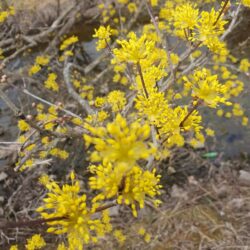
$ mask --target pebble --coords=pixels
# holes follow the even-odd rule
[[[239,179],[239,183],[242,185],[250,186],[250,172],[248,172],[244,170],[240,170],[239,174],[240,172]]]
[[[0,175],[0,181],[1,181],[5,180],[8,176],[5,172],[1,172]]]

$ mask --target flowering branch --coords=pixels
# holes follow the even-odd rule
[[[60,216],[56,217],[45,219],[28,220],[26,221],[15,221],[17,222],[11,221],[0,221],[0,228],[3,229],[15,228],[28,227],[32,227],[42,225],[46,223],[52,222],[56,221],[67,220],[67,216]],[[116,201],[113,201],[97,208],[95,210],[94,214],[105,210],[118,205]]]

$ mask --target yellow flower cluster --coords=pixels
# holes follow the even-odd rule
[[[127,62],[127,63],[131,62],[136,64],[137,63],[141,60],[146,58],[151,54],[155,47],[155,42],[153,41],[148,41],[146,35],[144,35],[139,38],[137,38],[136,34],[132,31],[129,35],[129,41],[123,40],[117,40],[117,43],[122,47],[119,49],[115,48],[113,51],[116,60],[120,62]]]
[[[72,36],[64,40],[60,47],[61,52],[62,51],[65,50],[70,46],[75,43],[79,41],[78,37],[76,36]]]
[[[93,36],[94,38],[98,38],[98,42],[96,43],[97,47],[96,45],[97,52],[98,51],[102,49],[106,48],[109,43],[111,39],[110,37],[113,35],[117,34],[117,31],[114,29],[110,28],[109,24],[107,27],[102,26],[101,25],[97,31],[95,28],[95,34]]]
[[[48,56],[38,56],[37,58],[36,56],[35,63],[29,70],[29,76],[31,76],[39,72],[42,68],[44,66],[48,65],[50,61],[50,57]]]
[[[9,17],[7,16],[13,15],[15,14],[15,10],[13,6],[10,6],[8,10],[4,11],[1,11],[1,5],[0,7],[0,23],[2,23]]]
[[[44,84],[46,88],[56,92],[59,90],[59,86],[57,82],[56,83],[57,75],[54,73],[50,73],[48,76],[47,80],[44,83]]]
[[[40,234],[36,234],[31,237],[31,238],[27,240],[27,244],[25,245],[26,249],[27,250],[37,250],[43,248],[46,244],[44,240],[41,236]]]
[[[25,131],[23,132],[30,130],[30,125],[24,120],[22,119],[18,121],[18,126],[20,130],[21,131]]]
[[[96,189],[102,191],[94,199],[94,201],[102,200],[116,197],[118,204],[122,204],[131,205],[132,211],[134,216],[137,216],[136,204],[138,203],[140,208],[144,207],[146,197],[154,198],[155,196],[159,194],[159,190],[161,187],[159,184],[160,179],[160,175],[155,176],[155,170],[151,171],[153,172],[143,170],[138,166],[129,165],[121,163],[115,164],[107,163],[107,164],[96,166],[91,166],[90,169],[91,173],[95,174],[95,176],[91,177],[89,182],[91,189]],[[158,200],[155,201],[157,204]]]
[[[250,7],[250,0],[242,0],[242,4],[246,6],[246,7]]]
[[[117,199],[118,204],[122,204],[131,205],[134,216],[137,216],[136,206],[137,202],[143,209],[146,197],[154,198],[159,192],[160,187],[159,183],[160,179],[159,175],[155,176],[155,170],[151,172],[142,170],[136,163],[141,159],[146,159],[155,153],[154,147],[148,143],[146,141],[150,133],[150,129],[149,125],[142,125],[138,122],[135,122],[128,125],[125,119],[119,114],[118,114],[113,122],[106,125],[106,127],[92,127],[89,125],[84,126],[91,132],[92,136],[84,135],[86,145],[93,144],[95,145],[95,150],[91,155],[90,159],[94,162],[101,162],[103,163],[97,166],[93,165],[90,168],[91,173],[95,175],[89,178],[89,184],[92,189],[96,189],[101,192],[95,197],[94,201],[102,200],[112,198]]]
[[[246,58],[244,60],[243,58],[240,62],[240,64],[239,68],[241,71],[246,73],[249,72],[250,64],[249,60]]]
[[[134,32],[130,32],[128,36],[129,40],[118,40],[117,43],[120,44],[121,48],[116,48],[113,50],[114,56],[111,63],[115,65],[114,69],[117,73],[120,72],[124,72],[126,66],[123,66],[124,64],[131,63],[135,64],[136,68],[135,74],[136,76],[136,84],[132,85],[131,88],[136,90],[143,91],[147,96],[146,92],[150,92],[155,86],[157,81],[159,81],[162,77],[168,75],[166,74],[167,60],[167,55],[165,50],[156,47],[156,40],[150,40],[146,34],[144,34],[138,38]],[[119,73],[117,77],[120,77]]]
[[[125,93],[121,91],[117,90],[110,92],[107,97],[107,101],[110,105],[112,110],[112,112],[117,112],[122,110],[126,104],[126,102]]]
[[[66,159],[68,158],[69,154],[67,151],[59,149],[59,148],[54,147],[54,148],[49,151],[49,153],[53,156],[58,157],[65,160]]]
[[[166,2],[165,8],[160,12],[160,17],[166,20],[173,25],[175,35],[183,39],[193,42],[197,42],[198,45],[202,44],[208,47],[213,53],[223,54],[228,53],[224,42],[220,41],[219,37],[224,31],[224,27],[227,21],[223,20],[223,14],[220,13],[221,9],[217,11],[213,8],[209,11],[200,11],[197,5],[198,2],[195,3],[182,1],[184,4],[177,5],[170,3]]]
[[[118,113],[114,121],[110,123],[108,123],[106,127],[93,127],[87,124],[86,123],[85,128],[93,135],[84,134],[84,139],[87,146],[91,144],[95,144],[95,151],[90,156],[90,160],[93,162],[98,162],[102,161],[105,163],[109,162],[114,163],[125,163],[129,165],[133,165],[137,160],[142,159],[146,159],[156,151],[151,144],[146,141],[150,134],[150,125],[142,125],[136,121],[128,125],[125,118],[124,118]]]
[[[209,71],[207,69],[203,68],[202,70],[196,70],[192,76],[192,80],[190,81],[185,77],[184,76],[184,80],[186,80],[186,85],[192,89],[192,96],[199,99],[203,100],[209,107],[216,108],[219,103],[223,103],[227,105],[231,105],[231,103],[227,101],[225,95],[227,91],[227,90],[226,86],[219,83],[217,75],[210,75]]]
[[[40,181],[49,191],[46,198],[43,198],[44,204],[40,207],[37,210],[45,220],[50,220],[47,224],[49,225],[48,232],[55,234],[66,234],[68,239],[69,249],[73,249],[82,250],[84,244],[97,241],[97,237],[102,237],[107,232],[111,231],[111,226],[109,222],[109,217],[106,211],[102,212],[102,218],[92,218],[95,211],[99,206],[94,204],[92,208],[88,208],[86,201],[86,195],[80,195],[80,185],[79,181],[75,180],[75,175],[71,172],[71,185],[66,184],[61,188],[56,182],[49,180],[48,176],[43,176]]]

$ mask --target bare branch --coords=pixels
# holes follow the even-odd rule
[[[65,66],[63,72],[65,82],[68,92],[82,107],[87,114],[94,114],[95,112],[95,110],[91,108],[88,102],[88,101],[85,100],[74,90],[72,85],[71,84],[70,73],[71,75],[71,68],[72,68],[75,66],[71,63],[69,63],[65,62]]]

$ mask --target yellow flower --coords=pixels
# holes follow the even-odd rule
[[[97,48],[96,46],[97,51],[98,51],[107,47],[107,43],[110,42],[111,38],[110,39],[111,35],[112,35],[116,34],[116,30],[112,29],[109,25],[106,27],[102,26],[101,25],[97,31],[95,28],[95,34],[93,36],[94,38],[98,38],[99,39],[97,43]]]
[[[216,47],[220,46],[222,50],[224,45],[224,44],[220,42],[218,36],[222,34],[225,30],[224,27],[227,22],[228,21],[222,20],[223,14],[217,21],[217,19],[219,15],[219,11],[216,12],[213,8],[210,12],[206,11],[201,11],[201,16],[199,20],[199,24],[198,28],[199,32],[198,37],[199,41],[201,41],[206,45],[213,51],[214,51]]]
[[[136,4],[134,3],[129,3],[127,7],[130,13],[132,13],[136,12],[137,8]]]
[[[245,115],[242,119],[242,124],[243,126],[247,126],[248,124],[248,117],[245,117]]]
[[[158,5],[158,0],[150,0],[150,2],[152,6],[153,7],[154,7]]]
[[[192,86],[191,87],[193,92],[192,91],[192,96],[200,99],[204,101],[209,107],[214,108],[220,103],[223,103],[227,105],[228,105],[232,104],[226,100],[228,99],[225,96],[227,90],[226,86],[219,83],[217,75],[210,75],[209,71],[207,69],[203,68],[202,70],[198,70],[194,72],[191,82],[186,78],[183,79],[187,81],[186,85]]]
[[[246,7],[250,7],[250,0],[242,0],[242,4],[246,6]]]
[[[109,223],[109,218],[106,212],[102,212],[102,217],[96,218],[92,218],[92,216],[98,206],[93,204],[93,209],[88,208],[86,202],[86,195],[84,194],[80,195],[80,185],[79,181],[75,180],[73,175],[71,175],[71,179],[72,185],[65,184],[62,188],[53,181],[46,179],[43,183],[49,191],[46,198],[43,198],[44,204],[36,210],[41,214],[42,218],[46,219],[61,218],[47,223],[49,226],[47,232],[55,234],[67,234],[69,249],[73,249],[82,250],[84,243],[96,242],[96,237],[102,237],[106,232],[110,231],[111,227]]]
[[[50,73],[48,76],[47,80],[44,83],[46,88],[51,89],[53,91],[57,92],[59,90],[59,86],[57,82],[56,83],[57,75],[54,73]]]
[[[129,164],[134,164],[137,160],[142,159],[147,159],[155,150],[149,143],[145,142],[150,134],[150,125],[142,125],[137,121],[129,125],[127,123],[125,119],[119,113],[113,122],[108,123],[106,127],[93,127],[87,124],[85,126],[86,129],[89,130],[92,136],[85,134],[84,137],[87,146],[94,143],[96,151],[93,152],[90,157],[91,161],[96,162],[100,161],[109,162],[121,162]]]
[[[117,112],[122,110],[126,104],[126,102],[125,93],[119,90],[115,90],[110,92],[107,97],[107,101],[111,106],[113,112]]]
[[[37,73],[41,70],[41,66],[37,64],[33,65],[29,70],[29,76],[31,76]]]
[[[250,67],[250,63],[248,59],[246,57],[244,60],[243,58],[240,62],[240,64],[239,69],[243,72],[247,73],[248,72]]]
[[[146,231],[143,227],[141,227],[138,232],[138,234],[142,236],[145,235]]]
[[[217,114],[219,117],[223,116],[224,112],[222,109],[218,109],[220,110],[217,110]]]
[[[49,56],[40,56],[36,57],[35,63],[38,65],[45,66],[48,64],[50,59]]]
[[[138,166],[129,165],[120,163],[116,164],[107,163],[102,165],[96,166],[91,166],[90,169],[91,173],[95,174],[95,176],[89,178],[89,184],[92,189],[96,189],[102,191],[94,199],[94,201],[112,198],[116,196],[118,204],[122,204],[131,205],[132,211],[134,216],[137,216],[136,205],[139,204],[140,209],[144,207],[145,198],[148,196],[152,198],[159,194],[159,190],[161,187],[159,184],[160,176],[155,174],[155,170],[151,171],[153,172],[143,170]]]
[[[204,131],[206,131],[207,136],[209,136],[213,137],[215,134],[214,130],[213,130],[209,128],[208,128]]]
[[[151,235],[147,233],[146,235],[145,233],[144,239],[146,243],[149,243],[151,240]]]
[[[18,122],[18,126],[21,132],[22,131],[26,131],[30,130],[30,126],[26,121],[22,119],[23,120],[19,120]]]
[[[62,45],[61,43],[60,49],[61,51],[66,49],[71,45],[79,41],[78,37],[76,36],[72,36],[63,41]]]
[[[236,103],[235,103],[233,107],[233,108],[232,112],[234,116],[243,116],[244,114],[244,112],[240,104]]]
[[[113,51],[115,57],[118,61],[123,62],[129,62],[138,63],[141,59],[145,59],[153,50],[155,46],[155,42],[153,41],[147,41],[147,39],[146,35],[144,35],[139,38],[138,39],[136,35],[134,32],[130,32],[129,37],[129,41],[123,40],[117,40],[117,42],[121,47],[120,49],[116,48]]]
[[[25,244],[26,250],[34,250],[43,248],[46,244],[44,240],[41,236],[40,234],[36,234],[31,237],[31,238],[27,240],[27,244],[26,245]]]
[[[49,153],[54,156],[58,157],[62,159],[67,159],[69,155],[69,153],[67,151],[59,149],[60,148],[54,148],[50,150]]]
[[[57,250],[68,250],[64,243],[61,243],[57,246]]]
[[[121,230],[115,230],[113,233],[114,236],[121,246],[122,245],[123,245],[126,239],[126,237]]]
[[[12,245],[9,250],[18,250],[18,246],[16,245]]]
[[[176,7],[174,14],[174,26],[177,30],[182,32],[183,33],[183,37],[185,37],[185,35],[184,30],[187,29],[191,31],[192,30],[197,26],[198,22],[199,10],[195,8],[195,6],[189,3],[187,3]],[[187,33],[186,33],[187,36],[191,35]]]
[[[96,97],[95,100],[95,106],[98,108],[103,107],[101,106],[105,106],[104,105],[106,101],[107,100],[103,97]]]

